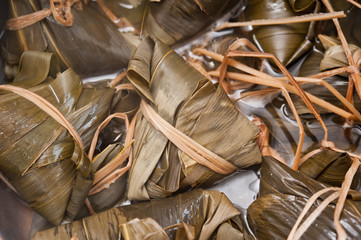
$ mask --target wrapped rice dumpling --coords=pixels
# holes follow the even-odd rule
[[[288,0],[288,1],[292,7],[292,9],[296,12],[302,11],[307,9],[313,5],[315,1],[313,0]]]
[[[307,9],[314,4],[315,0],[288,0],[294,11],[297,12],[302,11]],[[348,9],[353,6],[352,5],[352,4],[347,1],[331,0],[329,0],[330,3],[335,11],[347,10]]]
[[[180,2],[176,0],[167,0],[157,3],[149,3],[149,9],[145,17],[143,29],[145,36],[155,37],[168,45],[172,45],[180,41],[191,38],[193,36],[209,26],[213,22],[224,15],[236,6],[244,5],[244,1],[228,0],[197,1],[189,0]]]
[[[220,231],[227,227],[229,231],[240,233],[237,218],[234,223],[229,220],[238,216],[239,212],[224,194],[216,191],[204,191],[199,189],[172,197],[167,199],[155,200],[114,208],[109,210],[72,223],[37,233],[32,239],[69,239],[72,237],[79,239],[125,239],[129,240],[142,239],[147,236],[151,239],[210,239],[220,225],[228,221],[233,225],[226,224],[218,230],[218,236],[225,236]]]
[[[313,29],[308,29],[313,26],[313,24],[307,23],[291,23],[293,24],[275,25],[256,27],[253,28],[254,39],[258,42],[263,52],[272,53],[286,66],[292,63],[312,48],[314,33]],[[245,12],[246,20],[267,19],[284,18],[302,15],[312,13],[315,7],[314,1],[307,3],[307,8],[302,8],[302,11],[295,12],[289,2],[296,2],[289,0],[281,0],[277,1],[271,0],[253,0],[248,2]]]
[[[305,176],[323,183],[338,187],[341,187],[343,180],[344,182],[345,174],[352,164],[352,161],[349,155],[345,153],[341,153],[330,150],[323,150],[318,153],[313,155],[300,165],[298,171]],[[354,178],[353,183],[351,186],[351,189],[359,189],[361,181],[361,177],[360,172],[357,172]]]
[[[128,197],[132,200],[142,200],[165,197],[181,189],[202,184],[206,185],[214,182],[239,169],[244,168],[260,163],[261,157],[256,141],[259,129],[237,110],[224,91],[222,87],[213,85],[213,83],[189,65],[169,47],[158,41],[154,42],[146,38],[137,48],[130,62],[127,73],[128,79],[143,98],[141,105],[141,111],[137,119],[134,138],[133,158],[134,162],[130,171]],[[174,126],[178,130],[187,136],[181,137],[189,139],[184,144],[194,141],[191,147],[198,144],[211,153],[207,153],[220,160],[212,165],[200,164],[194,155],[190,156],[184,149],[181,150],[160,131],[150,121],[146,113],[150,111],[154,113],[166,124]],[[209,169],[213,165],[213,170]]]
[[[173,45],[187,40],[203,31],[218,19],[229,13],[232,9],[236,10],[240,7],[245,5],[245,1],[229,0],[213,0],[209,1],[201,0],[187,0],[183,1],[173,0],[152,1],[144,0],[132,1],[131,5],[135,6],[130,11],[125,8],[122,0],[109,0],[104,2],[117,16],[127,18],[134,26],[136,28],[146,36],[151,36],[152,38],[156,38],[168,45]]]
[[[320,63],[320,71],[324,71],[336,68],[344,67],[349,65],[348,61],[344,52],[343,45],[342,47],[341,41],[333,37],[331,37],[324,35],[320,35],[319,37],[322,43],[325,50],[325,52],[323,58]],[[357,51],[360,51],[360,47],[357,46],[353,44],[349,44],[349,48],[353,56]],[[341,75],[347,77],[348,75],[349,74],[345,73]]]
[[[257,239],[286,239],[306,203],[314,193],[331,186],[316,180],[321,181],[334,184],[334,182],[345,176],[347,169],[339,166],[345,166],[349,164],[349,160],[347,155],[328,151],[322,151],[315,158],[300,168],[300,173],[294,171],[285,165],[269,157],[263,159],[261,170],[260,198],[251,204],[247,211],[247,217],[250,227]],[[302,239],[336,239],[337,237],[333,222],[335,206],[334,202],[331,202],[309,227],[302,237]],[[341,223],[350,239],[360,239],[361,233],[361,202],[357,200],[347,199],[341,217]],[[313,211],[322,201],[333,193],[332,191],[320,196],[309,211]],[[323,157],[333,159],[327,167],[326,160],[319,162]],[[359,173],[354,181],[360,182]],[[304,174],[317,179],[315,180],[305,176]],[[356,191],[355,194],[350,194],[355,196],[360,194]],[[309,164],[314,166],[309,169]]]
[[[103,211],[113,207],[118,204],[120,204],[125,201],[126,197],[127,181],[128,176],[128,172],[127,172],[121,176],[109,186],[101,191],[94,194],[88,196],[88,199],[94,211],[97,212]],[[111,144],[105,148],[100,154],[95,157],[93,162],[94,170],[97,171],[103,167],[112,160],[123,150],[124,146],[121,144]],[[126,166],[127,162],[123,162],[118,169]]]
[[[83,205],[86,197],[92,185],[93,171],[92,164],[84,152],[89,146],[94,133],[97,127],[109,113],[109,107],[114,90],[109,88],[99,89],[83,89],[81,80],[73,71],[69,69],[53,78],[56,74],[56,61],[53,54],[25,51],[21,59],[20,68],[13,84],[27,88],[31,91],[43,97],[60,111],[72,125],[81,138],[84,148],[79,145],[63,126],[31,102],[19,95],[2,91],[0,97],[0,171],[5,175],[21,196],[32,208],[49,221],[57,226],[64,219],[71,220],[76,216],[78,211]]]
[[[94,183],[93,189],[89,193],[88,199],[94,211],[97,212],[103,211],[120,204],[125,201],[128,182],[128,170],[131,164],[131,160],[126,161],[127,157],[121,158],[121,156],[129,156],[128,151],[132,137],[134,125],[134,116],[139,109],[140,97],[134,90],[124,89],[115,93],[111,105],[111,116],[117,115],[119,117],[121,114],[124,118],[113,118],[100,133],[97,148],[98,150],[103,150],[92,159],[94,169],[96,170],[97,174],[112,180],[108,181],[100,181],[103,179],[95,176]],[[108,169],[111,164],[113,171],[108,174],[104,173],[104,168]],[[129,82],[123,80],[119,86],[126,86],[131,87]],[[112,163],[117,162],[117,167]],[[127,120],[124,116],[127,116],[128,120]],[[116,177],[118,178],[112,178],[112,176]],[[98,182],[104,182],[101,184]]]
[[[100,13],[95,3],[90,1],[88,6],[84,5],[82,10],[74,6],[71,9],[73,16],[73,26],[65,26],[57,22],[52,15],[39,22],[22,29],[14,31],[12,30],[7,31],[7,35],[2,47],[2,55],[8,64],[18,64],[21,53],[25,50],[30,50],[45,51],[57,53],[62,63],[64,69],[71,67],[77,74],[83,77],[113,73],[123,68],[125,69],[131,55],[131,47],[112,22]],[[44,0],[16,1],[10,0],[10,17],[17,17],[29,14],[44,9],[49,9],[49,0]]]
[[[319,39],[325,44],[317,43],[305,58],[300,67],[298,74],[299,77],[308,77],[320,73],[320,71],[325,71],[340,67],[348,66],[348,64],[341,45],[337,39],[322,35],[319,35]],[[344,104],[329,90],[325,86],[310,83],[301,85],[305,92],[306,92],[316,96],[340,108],[344,108]],[[339,92],[342,96],[346,96],[348,87],[348,82],[347,73],[346,73],[325,78],[324,80]],[[310,111],[299,96],[292,95],[291,96],[299,114],[304,117],[310,117]],[[354,95],[354,105],[356,109],[361,109],[361,102],[355,90]],[[325,114],[330,113],[330,111],[317,105],[314,105],[320,114]],[[353,54],[359,48],[354,45],[348,44]],[[290,113],[291,111],[287,105],[287,112]],[[294,118],[292,114],[289,114],[291,118]]]

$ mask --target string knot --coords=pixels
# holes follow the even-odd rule
[[[49,0],[50,8],[46,8],[29,14],[9,19],[6,24],[6,30],[19,30],[29,26],[38,22],[52,14],[55,20],[59,23],[65,26],[72,26],[73,22],[73,15],[71,9],[74,4],[78,9],[82,10],[82,4],[81,0]],[[87,0],[82,0],[86,5]]]

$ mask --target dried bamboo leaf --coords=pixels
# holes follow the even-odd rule
[[[250,210],[248,219],[252,229],[258,239],[286,239],[298,216],[307,202],[308,198],[301,197],[283,194],[270,194],[262,198],[262,201],[255,201]],[[334,207],[330,204],[316,220],[316,223],[311,225],[303,236],[304,239],[311,239],[315,238],[322,239],[336,239],[337,237],[333,224],[333,219]],[[360,207],[357,211],[352,204],[347,204],[346,203],[341,222],[345,229],[350,239],[359,239],[361,230],[359,223]],[[320,204],[320,200],[317,200],[316,206]],[[311,210],[315,209],[314,206]]]
[[[334,36],[330,36],[322,34],[319,34],[318,37],[324,49],[327,50],[331,47],[333,46],[340,45],[341,45],[341,41],[335,37]]]
[[[185,239],[189,240],[193,240],[196,239],[195,232],[195,231],[194,227],[190,225],[183,222],[183,223],[178,224],[173,227],[178,227],[178,230],[177,230],[175,239],[178,240]]]
[[[74,111],[69,114],[68,118],[74,127],[76,128],[82,139],[83,144],[87,147],[89,146],[97,126],[103,121],[104,117],[108,115],[109,109],[109,103],[111,100],[113,90],[104,88],[106,89],[82,89],[82,93],[77,100]],[[36,162],[32,165],[31,169],[32,169],[50,164],[56,161],[60,161],[73,155],[74,148],[71,137],[63,130],[62,133],[42,154]],[[69,79],[61,78],[64,75],[60,75],[61,82],[61,86],[65,86],[64,81],[73,81],[74,78],[70,77]],[[61,92],[59,90],[57,95],[61,96]],[[98,104],[94,104],[95,101]]]
[[[0,170],[10,181],[21,195],[32,207],[53,224],[59,224],[63,218],[70,220],[74,218],[83,204],[92,184],[92,164],[81,147],[80,147],[60,124],[31,102],[18,95],[8,93],[0,96],[0,140],[1,144],[0,153]],[[30,90],[45,98],[62,112],[72,124],[80,135],[85,146],[89,146],[91,138],[97,126],[106,116],[109,112],[109,107],[114,89],[82,89],[82,83],[78,76],[70,69],[59,75],[56,79],[44,78],[45,72],[51,73],[50,69],[57,69],[52,66],[52,58],[46,53],[31,53],[37,63],[41,64],[35,76],[40,77],[44,82],[39,85],[33,86]],[[31,76],[25,77],[27,70],[18,72],[21,79],[18,83],[24,86],[30,86],[41,81]],[[26,63],[24,55],[22,64]],[[29,66],[23,66],[26,70]]]
[[[331,4],[334,10],[337,11],[343,10],[344,11],[350,10],[353,6],[354,5],[347,1],[330,0],[329,1]]]
[[[296,24],[275,25],[256,27],[253,28],[254,37],[261,47],[263,52],[272,53],[286,66],[290,64],[309,50],[312,46],[312,38],[313,30],[309,29],[314,24],[306,23],[294,23]],[[313,9],[301,12],[294,12],[291,7],[289,1],[285,0],[279,1],[275,5],[273,0],[263,0],[261,1],[249,1],[245,11],[247,21],[248,20],[263,19],[271,19],[298,16],[304,14],[311,13]]]
[[[249,167],[255,164],[255,160],[258,155],[257,148],[254,141],[246,142],[251,139],[254,132],[253,124],[245,120],[244,116],[240,115],[238,111],[234,109],[233,103],[229,99],[221,86],[215,89],[214,85],[209,81],[200,82],[190,97],[181,107],[178,114],[175,127],[213,152],[225,157],[233,164],[241,168]],[[204,175],[197,180],[191,183],[191,185],[205,181],[206,179],[211,182],[213,172],[200,165],[183,152],[178,151],[179,158],[182,164],[183,172],[187,177],[196,173]],[[240,139],[239,132],[242,132],[242,136],[248,140]],[[237,139],[237,144],[231,144]],[[213,122],[218,124],[209,124],[209,122]],[[227,119],[227,121],[223,121],[219,119]],[[244,149],[240,152],[240,146]],[[217,181],[219,177],[215,176]]]
[[[149,62],[152,58],[151,53],[152,55],[152,50],[154,46],[151,41],[146,40],[146,42],[143,42],[140,47],[136,49],[129,64],[127,72],[127,76],[131,81],[137,91],[138,91],[139,95],[148,99],[154,103],[153,97],[149,91],[149,87],[151,83],[150,73],[151,69],[149,67],[151,63]]]
[[[255,142],[256,137],[258,133],[258,129],[236,109],[221,87],[216,87],[207,79],[196,70],[184,62],[182,58],[165,45],[157,41],[154,45],[151,40],[147,39],[141,43],[129,65],[127,76],[138,92],[142,92],[142,97],[154,103],[156,112],[165,120],[209,150],[225,159],[240,169],[260,162],[260,154]],[[181,188],[202,184],[210,183],[225,176],[218,174],[201,165],[178,149],[160,132],[153,127],[141,113],[136,124],[135,140],[133,152],[134,162],[130,172],[128,198],[142,200],[153,198],[165,197]],[[147,55],[147,59],[138,58],[137,52],[148,51],[150,48],[152,53]],[[143,69],[150,69],[150,72],[144,72]],[[231,132],[227,129],[239,129]]]
[[[260,198],[250,205],[247,211],[247,218],[251,229],[258,239],[286,239],[294,224],[309,198],[316,192],[330,186],[314,180],[313,180],[300,173],[293,171],[285,165],[273,159],[267,157],[263,160],[261,171],[261,187]],[[333,224],[333,217],[335,205],[331,202],[316,220],[316,222],[310,226],[303,236],[306,239],[316,238],[319,239],[332,239],[336,238],[336,233]],[[346,231],[348,236],[352,239],[359,239],[361,232],[360,223],[360,218],[361,202],[352,200],[346,200],[345,207],[342,214],[341,222]],[[313,211],[329,194],[324,194],[319,198],[311,209]]]
[[[302,64],[300,68],[298,76],[302,77],[306,77],[311,76],[320,72],[319,68],[320,62],[324,56],[323,53],[316,49],[313,49]],[[323,86],[319,85],[311,84],[303,84],[302,87],[303,90],[339,107],[343,107],[343,106],[332,93]],[[334,87],[344,96],[346,96],[347,88],[348,84],[346,79],[336,76],[325,79],[325,80]],[[310,111],[304,103],[300,97],[292,95],[292,99],[298,112],[301,117],[303,116],[310,115]],[[317,111],[321,114],[329,113],[329,111],[323,108],[316,105]],[[287,112],[291,112],[288,108],[287,108]]]
[[[68,239],[72,236],[76,236],[80,239],[105,239],[103,238],[117,239],[120,235],[124,236],[123,227],[118,227],[122,224],[128,224],[133,219],[137,218],[141,219],[146,218],[151,218],[163,228],[172,227],[169,229],[165,230],[170,239],[175,239],[178,231],[171,226],[181,223],[194,227],[195,235],[196,239],[209,239],[220,224],[240,214],[224,194],[216,191],[204,191],[199,189],[194,191],[178,195],[167,199],[155,200],[114,208],[102,213],[86,218],[81,221],[76,221],[72,223],[37,233],[33,239]],[[149,234],[149,230],[144,228],[139,225],[132,226],[139,228],[138,234],[141,229]]]

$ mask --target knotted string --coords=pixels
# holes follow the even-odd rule
[[[74,4],[80,9],[82,9],[82,4],[81,0],[49,0],[50,8],[48,8],[41,10],[25,15],[9,19],[6,24],[6,30],[19,30],[29,26],[38,22],[52,14],[55,20],[59,23],[65,26],[72,26],[73,22],[73,15],[71,9]]]

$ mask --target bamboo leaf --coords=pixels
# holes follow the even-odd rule
[[[33,239],[68,239],[72,236],[76,236],[80,239],[86,238],[91,239],[105,239],[103,238],[117,239],[120,235],[124,237],[131,237],[130,231],[135,234],[144,235],[151,233],[156,229],[162,232],[159,226],[166,229],[165,231],[170,239],[175,239],[178,231],[174,226],[180,223],[188,225],[187,228],[194,227],[194,236],[198,239],[209,239],[216,230],[218,226],[234,217],[238,216],[239,212],[231,203],[225,195],[216,191],[204,191],[199,189],[194,191],[189,192],[165,199],[155,200],[114,208],[102,213],[75,222],[37,233]],[[152,218],[152,220],[133,220],[137,219]],[[147,224],[147,228],[142,226]]]
[[[166,131],[173,131],[168,129],[170,123],[187,136],[181,136],[181,133],[166,135],[174,137],[173,141],[180,139],[178,143],[170,141],[159,131],[147,120],[151,115],[143,111],[143,115],[138,116],[135,135],[135,143],[133,151],[134,163],[130,172],[128,198],[142,200],[153,198],[165,197],[181,188],[203,184],[209,184],[223,177],[225,173],[217,174],[196,161],[202,160],[203,164],[207,163],[205,156],[218,156],[211,159],[223,159],[234,169],[247,167],[260,162],[260,154],[255,141],[258,131],[257,127],[250,123],[234,106],[221,87],[217,87],[196,70],[189,65],[179,56],[168,47],[160,42],[156,41],[154,46],[149,39],[142,42],[135,53],[151,49],[151,55],[144,60],[135,55],[131,61],[127,76],[129,80],[139,92],[146,93],[142,95],[147,100],[153,99],[155,112],[152,116],[162,119],[169,123]],[[177,144],[184,144],[188,146],[183,140],[189,137],[207,149],[208,153],[202,150],[184,152],[187,149],[177,150]],[[237,131],[232,133],[228,130],[235,128],[242,132],[242,137]],[[215,160],[219,169],[226,165]],[[205,154],[198,158],[197,153]],[[216,111],[219,115],[213,115]]]
[[[345,54],[341,44],[339,44],[331,47],[325,51],[325,54],[323,59],[321,60],[320,65],[320,70],[323,71],[331,69],[336,68],[347,66],[348,66],[348,62]],[[354,53],[359,50],[360,50],[360,48],[350,43],[349,47],[352,53]],[[348,72],[341,75],[343,76],[347,76]]]
[[[120,0],[109,0],[105,2],[106,6],[114,12],[114,14],[120,18],[125,18],[140,32],[145,36],[158,39],[168,45],[181,44],[190,39],[195,35],[201,33],[217,20],[228,14],[233,10],[239,9],[245,5],[245,1],[228,0],[224,1],[218,0],[213,0],[209,1],[203,0],[189,0],[182,2],[171,0],[154,1],[142,0],[137,0],[137,4],[131,3],[134,7],[129,7],[123,4],[124,2]]]
[[[208,1],[201,0],[195,1],[189,0],[183,3],[173,0],[166,1],[162,1],[158,3],[154,2],[149,4],[149,8],[144,21],[143,31],[145,36],[155,37],[169,46],[186,40],[205,29],[217,19],[221,17],[231,10],[232,8],[239,7],[244,4],[244,2],[231,0],[223,1],[216,0]]]
[[[315,75],[320,73],[320,67],[321,62],[328,61],[329,57],[327,57],[320,49],[319,51],[320,46],[316,47],[306,57],[301,66],[299,71],[298,76],[303,77],[307,77]],[[301,84],[302,88],[308,93],[312,94],[336,106],[341,108],[344,106],[342,102],[333,95],[324,85],[318,84],[308,83],[310,84]],[[337,75],[335,76],[328,77],[324,79],[324,80],[339,92],[342,96],[346,96],[348,86],[348,82],[346,78]],[[298,96],[291,96],[294,102],[298,112],[301,116],[306,117],[310,112]],[[326,114],[330,112],[323,107],[316,106],[317,110],[322,114]],[[358,97],[355,97],[354,106],[355,104],[356,109],[360,109],[360,101]],[[291,112],[288,109],[287,112]],[[340,64],[338,66],[342,67]]]
[[[56,74],[60,72],[60,66],[57,61],[55,54],[49,53],[42,53],[35,51],[27,50],[29,51],[25,51],[20,60],[19,65],[19,71],[16,75],[13,81],[13,85],[22,87],[27,88],[35,86],[45,81],[48,76],[54,78],[56,77]]]
[[[121,204],[125,199],[126,192],[127,188],[127,182],[128,174],[126,173],[119,178],[107,188],[93,195],[90,195],[88,198],[95,212],[100,212],[115,206],[117,204]],[[96,170],[100,169],[103,166],[114,158],[123,148],[120,144],[111,144],[104,150],[99,154],[95,157],[93,164]],[[119,168],[125,167],[126,163],[127,162],[124,162]]]
[[[36,23],[24,29],[16,31],[7,31],[7,35],[2,50],[3,54],[2,54],[6,61],[10,64],[15,64],[19,63],[21,55],[25,50],[44,51],[48,48],[48,44],[47,40],[42,31],[40,23]],[[10,8],[9,13],[9,17],[16,17],[28,14],[33,12],[31,4],[27,1],[17,1],[11,0],[9,2]]]
[[[345,177],[345,174],[352,164],[352,161],[349,155],[344,153],[340,153],[328,150],[325,150],[321,152],[312,156],[300,165],[299,172],[308,177],[323,183],[326,183],[333,186],[340,187]],[[360,172],[355,177],[353,182],[352,189],[357,189],[360,183]]]
[[[297,12],[306,10],[312,6],[312,5],[316,3],[315,2],[314,0],[288,0],[294,11]]]
[[[40,22],[23,29],[16,31],[10,31],[5,43],[6,58],[8,63],[15,64],[19,63],[19,57],[24,50],[32,50],[45,51],[56,53],[62,63],[63,71],[70,66],[78,74],[82,77],[107,74],[126,68],[132,49],[127,41],[118,30],[114,24],[99,12],[94,3],[89,3],[89,6],[84,6],[83,11],[72,7],[72,11],[74,18],[74,24],[70,28],[59,24],[51,15]],[[28,14],[42,9],[49,8],[49,1],[43,0],[38,4],[33,0],[29,1],[11,1],[13,8],[14,16],[18,16]]]
[[[217,232],[216,239],[236,239],[243,240],[244,238],[242,233],[237,229],[233,227],[229,223],[225,222],[226,223],[221,224]]]
[[[253,33],[257,42],[260,44],[263,52],[272,53],[286,66],[290,64],[309,50],[312,46],[312,38],[308,39],[307,35],[308,35],[310,24],[308,23],[294,23],[296,24],[275,25],[258,27],[254,27]],[[247,6],[245,13],[247,20],[262,19],[269,19],[282,18],[302,15],[303,14],[312,12],[314,10],[298,13],[294,12],[291,7],[289,1],[285,0],[279,1],[274,5],[272,0],[264,0],[262,1],[250,1]]]
[[[31,102],[19,95],[8,93],[0,95],[0,140],[1,144],[0,151],[0,170],[9,180],[22,197],[26,201],[41,215],[54,224],[59,224],[64,219],[71,220],[75,217],[82,206],[93,182],[93,165],[84,152],[84,147],[79,145],[61,124]],[[51,54],[43,53],[28,52],[23,55],[22,67],[18,75],[18,79],[15,83],[25,86],[32,86],[29,92],[34,92],[44,98],[60,112],[74,128],[87,149],[98,124],[100,124],[109,112],[110,103],[114,89],[83,89],[82,83],[79,77],[70,69],[58,75],[56,79],[46,76],[57,69],[53,67],[55,63]],[[39,68],[33,75],[29,69],[29,59],[34,61],[30,64],[37,63]],[[30,76],[26,74],[30,72]]]
[[[136,218],[128,222],[120,225],[121,231],[123,236],[125,240],[146,239],[152,239],[169,240],[169,238],[160,225],[152,219],[151,218],[147,218],[140,220]]]
[[[300,173],[293,171],[285,165],[271,158],[264,158],[261,170],[261,187],[260,198],[250,205],[247,211],[247,218],[251,229],[258,239],[286,239],[288,235],[309,198],[316,192],[330,186],[309,178]],[[325,238],[336,238],[336,233],[333,224],[333,217],[335,205],[331,202],[316,220],[316,222],[310,226],[303,236],[305,239],[314,238],[322,239]],[[359,216],[361,208],[361,202],[348,199],[346,201],[341,220],[343,226],[351,239],[356,239],[360,237],[361,229],[358,223],[360,221]],[[333,192],[320,196],[311,209],[312,212],[321,202]],[[328,153],[323,151],[322,154]]]

